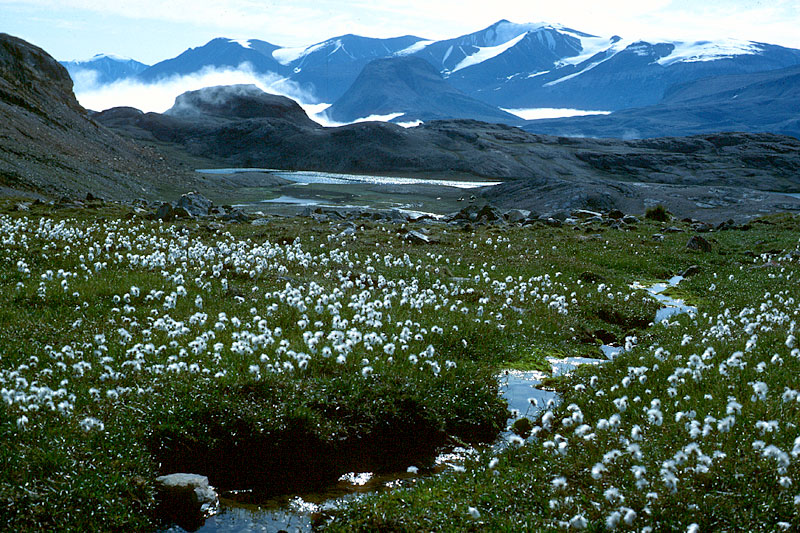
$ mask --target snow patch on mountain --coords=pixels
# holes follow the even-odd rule
[[[488,47],[479,47],[477,52],[466,57],[449,72],[453,73],[471,66],[476,65],[493,58],[503,53],[517,44],[528,34],[524,33],[506,42],[496,46]]]
[[[723,59],[730,59],[739,55],[757,55],[765,50],[758,43],[733,39],[726,39],[717,41],[681,42],[672,42],[675,48],[671,54],[658,60],[659,65],[669,66],[675,63],[684,62],[683,63],[713,61]]]
[[[561,59],[556,66],[578,65],[590,59],[599,53],[606,51],[613,47],[616,43],[621,42],[620,38],[615,36],[610,38],[600,37],[589,37],[576,33],[562,30],[561,32],[565,34],[580,40],[582,48],[582,52],[578,55]]]
[[[251,45],[250,40],[244,39],[229,39],[228,42],[237,44],[244,48],[248,49],[252,49]]]
[[[560,31],[560,26],[549,24],[543,22],[520,24],[503,20],[488,29],[484,35],[485,41],[489,47],[493,47],[500,46],[524,34],[544,29],[556,29]]]
[[[547,83],[542,86],[546,87],[550,87],[575,78],[591,70],[612,58],[632,44],[632,42],[624,39],[619,39],[603,52],[602,49],[599,53],[604,53],[602,58],[591,63],[578,72],[571,74]],[[592,57],[597,54],[593,54]]]
[[[272,53],[273,58],[281,64],[287,66],[304,57],[316,51],[321,49],[330,44],[330,43],[326,41],[307,47],[288,47],[276,49]]]
[[[399,51],[394,54],[396,56],[404,56],[411,55],[418,52],[435,43],[437,41],[427,41],[423,40],[417,42],[405,49]]]

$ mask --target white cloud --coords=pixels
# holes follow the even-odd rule
[[[252,84],[269,93],[283,95],[298,101],[301,105],[313,103],[311,96],[295,83],[275,74],[259,74],[254,72],[247,63],[235,69],[208,68],[190,75],[174,76],[151,84],[132,79],[121,80],[107,85],[97,85],[91,77],[79,77],[75,82],[75,90],[78,100],[84,108],[101,111],[112,107],[127,106],[136,108],[143,111],[163,113],[173,105],[176,97],[185,92],[212,86],[244,84]]]

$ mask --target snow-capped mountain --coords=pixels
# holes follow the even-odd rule
[[[67,70],[74,81],[84,81],[99,84],[107,84],[118,80],[135,76],[147,68],[147,65],[129,58],[106,54],[98,54],[88,60],[82,61],[64,61],[60,62]]]
[[[408,36],[386,39],[369,38],[353,35],[344,35],[303,48],[278,48],[271,53],[272,57],[289,70],[289,78],[305,87],[308,87],[318,100],[324,102],[333,102],[345,93],[367,64],[374,59],[390,57],[410,48],[423,40],[418,37]]]
[[[369,61],[380,58],[414,56],[427,60],[453,86],[470,96],[499,107],[513,109],[551,107],[603,110],[609,111],[658,103],[671,85],[710,76],[749,73],[800,65],[800,51],[762,43],[735,40],[688,42],[595,36],[555,24],[518,24],[503,20],[477,32],[448,40],[432,41],[413,36],[380,39],[346,35],[323,41],[308,47],[288,48],[257,40],[215,39],[201,47],[190,49],[175,58],[159,63],[139,74],[140,79],[152,80],[171,75],[192,73],[207,67],[236,67],[246,62],[256,72],[272,72],[300,84],[320,102],[333,102],[344,94]]]
[[[441,119],[465,118],[497,123],[520,124],[521,119],[498,108],[470,97],[447,83],[433,66],[421,57],[406,56],[376,59],[367,64],[351,87],[326,112],[329,118],[337,122],[351,122],[365,117],[376,116],[392,117],[392,121],[403,123]]]
[[[222,38],[215,38],[203,46],[189,49],[174,58],[160,62],[141,72],[138,76],[139,80],[151,82],[178,75],[188,75],[211,68],[238,68],[245,64],[256,73],[265,73],[269,72],[281,75],[288,75],[289,69],[272,57],[272,53],[280,47],[267,42],[255,39],[245,40]]]

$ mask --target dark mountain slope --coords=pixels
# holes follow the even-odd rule
[[[421,40],[419,37],[407,36],[385,39],[371,38],[348,34],[331,39],[309,47],[290,62],[285,63],[291,70],[290,76],[292,80],[311,90],[316,98],[324,102],[333,102],[344,94],[367,64],[374,59],[390,57]]]
[[[372,61],[367,65],[347,92],[327,110],[328,116],[337,122],[348,122],[374,115],[386,115],[394,113],[403,113],[396,121],[429,120],[448,118],[469,118],[488,122],[509,123],[522,123],[519,118],[495,107],[474,99],[449,85],[427,61],[417,57],[398,57]]]
[[[279,47],[263,41],[249,40],[244,47],[242,42],[225,38],[215,38],[203,46],[189,49],[174,58],[160,62],[139,73],[138,78],[144,81],[155,81],[177,75],[187,75],[210,68],[237,68],[244,64],[248,64],[256,73],[264,73],[271,72],[282,75],[288,73],[288,68],[282,65],[272,57],[271,53]]]
[[[161,182],[190,183],[189,178],[171,168],[159,158],[159,154],[131,142],[92,121],[76,100],[72,91],[72,82],[65,68],[40,48],[7,34],[0,34],[0,170],[0,193],[11,194],[22,192],[50,196],[91,193],[118,198],[131,198],[157,195]]]
[[[770,132],[800,137],[800,66],[749,74],[711,77],[675,86],[669,90],[662,103],[647,107],[618,111],[609,115],[532,121],[525,126],[526,131],[543,134],[583,137],[604,137],[643,138],[667,135],[677,136],[710,133],[723,131]]]

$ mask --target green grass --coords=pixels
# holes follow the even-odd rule
[[[766,260],[751,257],[772,249],[796,249],[798,220],[787,216],[773,217],[747,231],[714,232],[714,249],[706,255],[685,250],[686,235],[668,234],[662,243],[651,239],[663,226],[645,221],[635,230],[476,226],[470,233],[449,225],[397,225],[361,221],[355,236],[341,237],[343,226],[304,219],[275,219],[266,227],[232,224],[218,230],[202,220],[165,224],[141,219],[124,206],[109,204],[73,211],[33,205],[27,213],[14,210],[15,201],[0,201],[0,383],[4,401],[0,419],[0,521],[14,530],[154,530],[153,481],[158,474],[186,470],[209,475],[213,484],[230,488],[258,486],[275,493],[299,489],[292,478],[323,486],[341,473],[361,468],[389,470],[430,461],[437,447],[448,442],[490,442],[505,425],[506,412],[495,377],[502,368],[547,369],[546,357],[597,356],[599,339],[637,337],[639,347],[594,372],[596,384],[581,370],[560,383],[565,405],[578,405],[588,425],[611,416],[616,396],[664,401],[664,438],[649,434],[643,445],[650,478],[677,443],[687,443],[673,409],[696,410],[698,419],[725,406],[728,383],[713,379],[686,386],[686,405],[666,408],[666,377],[710,343],[718,354],[744,348],[744,336],[708,340],[702,313],[736,312],[771,299],[768,309],[789,307],[786,298],[800,299],[787,279],[797,262],[784,260],[778,268],[753,268]],[[500,455],[496,468],[484,457],[413,488],[363,500],[338,515],[332,529],[535,530],[550,528],[582,512],[601,531],[609,506],[592,507],[611,483],[627,494],[634,480],[626,463],[598,484],[586,473],[620,436],[600,434],[589,446],[574,445],[579,437],[562,430],[570,453],[558,457],[541,445],[554,437],[541,429],[536,440]],[[723,471],[759,478],[752,495],[741,478],[691,480],[694,506],[714,505],[721,524],[755,524],[769,514],[791,521],[792,502],[774,487],[774,465],[739,453],[747,433],[736,432],[732,441],[717,443],[728,452]],[[694,263],[701,271],[681,284],[681,292],[702,311],[697,324],[682,316],[671,327],[649,327],[658,305],[642,291],[630,289],[634,281],[666,279]],[[624,505],[635,508],[641,521],[682,529],[700,515],[669,509],[687,496],[659,494],[657,505],[630,494]],[[786,338],[787,321],[762,333],[747,357],[770,358]],[[797,388],[795,359],[783,354],[785,373],[764,372],[770,391]],[[647,383],[611,390],[632,367],[649,367]],[[790,420],[797,412],[766,402],[758,419]],[[402,238],[403,229],[429,229],[433,245],[411,245]],[[560,474],[568,479],[568,491],[554,495],[544,489]],[[731,393],[743,398],[756,374],[739,377]],[[627,430],[647,416],[630,408],[622,422]],[[655,345],[682,356],[656,362]],[[790,427],[775,442],[790,449]],[[557,421],[568,414],[563,406],[554,412]],[[787,475],[798,485],[794,462]],[[708,393],[717,403],[699,402]],[[466,510],[478,508],[478,520]]]

